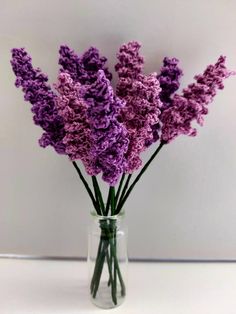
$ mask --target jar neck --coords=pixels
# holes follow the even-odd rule
[[[100,224],[104,222],[108,222],[113,223],[117,225],[119,225],[123,222],[125,214],[124,215],[124,211],[123,211],[116,215],[110,215],[106,216],[102,215],[99,215],[94,211],[90,213],[90,216],[92,220],[95,224]]]

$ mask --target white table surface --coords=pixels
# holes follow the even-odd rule
[[[55,314],[59,313],[70,314],[102,313],[133,314],[205,314],[236,314],[236,264],[232,263],[130,263],[129,270],[129,282],[127,296],[125,303],[116,309],[110,310],[101,310],[90,303],[87,291],[87,266],[85,262],[69,261],[18,260],[14,259],[0,259],[0,314]]]

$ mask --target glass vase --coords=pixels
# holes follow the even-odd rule
[[[126,295],[126,285],[128,261],[127,250],[127,229],[124,220],[124,214],[122,213],[116,216],[100,216],[92,212],[89,230],[88,262],[89,270],[89,281],[91,301],[97,306],[105,309],[114,308],[123,303]]]

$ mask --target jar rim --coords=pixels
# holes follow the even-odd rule
[[[94,218],[98,219],[99,220],[109,219],[116,220],[120,218],[123,218],[125,214],[124,210],[123,210],[117,214],[115,215],[100,215],[94,210],[90,212],[90,215]]]

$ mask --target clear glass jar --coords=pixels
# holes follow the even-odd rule
[[[107,309],[116,307],[123,303],[126,293],[127,269],[128,264],[127,247],[127,229],[124,223],[124,212],[116,216],[100,216],[95,213],[91,213],[91,221],[89,229],[88,263],[89,269],[90,294],[92,303],[101,308]]]

